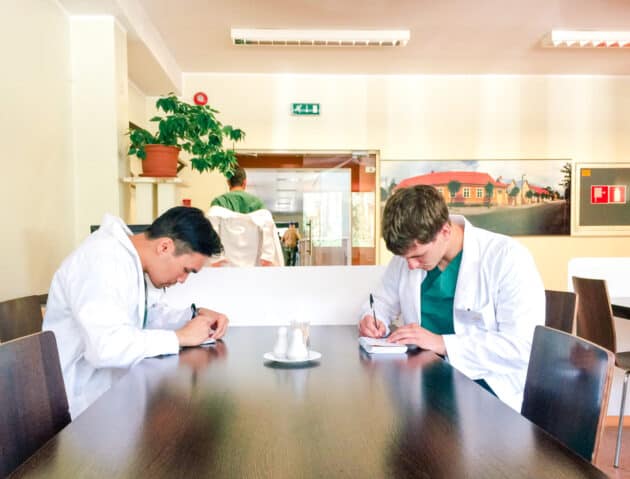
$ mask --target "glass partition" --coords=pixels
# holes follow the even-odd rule
[[[306,249],[300,259],[300,265],[351,265],[350,232],[350,172],[346,170],[326,170],[312,173],[304,187],[303,206],[303,215],[306,237],[310,242],[310,250]]]
[[[296,223],[302,239],[298,253],[298,265],[351,265],[352,254],[349,240],[351,234],[350,197],[351,179],[349,170],[261,169],[249,168],[247,172],[248,178],[248,191],[261,198],[274,217],[280,236],[284,234],[290,223]]]
[[[297,265],[331,265],[376,264],[376,153],[361,152],[342,154],[290,154],[238,153],[239,164],[247,170],[247,190],[261,199],[272,214],[280,236],[288,229],[290,223],[296,224],[300,237]]]

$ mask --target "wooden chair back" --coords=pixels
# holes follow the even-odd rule
[[[597,279],[574,277],[572,278],[574,290],[578,295],[580,299],[578,306],[576,334],[615,353],[616,353],[616,334],[612,310],[607,287],[606,280],[602,279]]]
[[[0,303],[0,342],[4,342],[41,331],[43,319],[41,308],[42,297],[38,295],[34,295],[5,301]]]
[[[609,351],[591,342],[558,330],[538,325],[535,331],[527,375],[521,414],[556,438],[566,446],[587,460],[594,462],[597,453],[608,401],[614,367],[614,355]]]
[[[576,293],[572,292],[545,290],[546,300],[546,313],[545,326],[569,333],[573,333],[573,328],[576,320],[578,300]]]
[[[54,333],[47,331],[20,338],[0,344],[0,477],[5,477],[71,421]]]

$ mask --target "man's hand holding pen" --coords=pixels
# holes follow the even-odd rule
[[[217,340],[223,337],[227,329],[229,321],[226,315],[206,308],[197,308],[197,317],[204,317],[209,319],[211,328],[211,334],[208,336]]]
[[[175,331],[179,344],[181,347],[190,346],[197,346],[209,338],[213,331],[211,321],[208,317],[198,314],[195,317],[185,323],[183,327]]]
[[[361,336],[365,336],[369,337],[378,338],[385,336],[386,332],[386,328],[384,323],[380,321],[374,319],[373,314],[366,314],[362,319],[359,324],[359,332]]]
[[[379,338],[383,337],[386,333],[386,328],[384,323],[377,320],[375,311],[374,306],[374,299],[372,293],[369,296],[369,301],[370,307],[372,314],[368,314],[363,317],[359,324],[359,331],[361,336],[373,337],[374,338]]]
[[[191,306],[191,320],[176,332],[180,346],[195,346],[200,344],[209,338],[220,339],[224,336],[228,326],[228,319],[225,315],[206,308],[199,308],[193,303]]]

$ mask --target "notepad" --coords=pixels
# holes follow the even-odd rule
[[[360,337],[359,342],[360,346],[367,352],[370,354],[401,354],[407,351],[408,347],[404,345],[387,342],[387,340],[378,338]]]

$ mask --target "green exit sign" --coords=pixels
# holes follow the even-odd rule
[[[292,103],[292,107],[291,110],[293,115],[320,115],[320,103]]]

